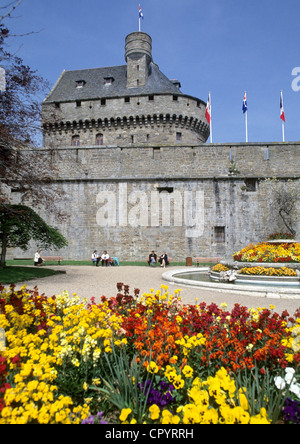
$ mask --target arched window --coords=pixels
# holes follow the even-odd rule
[[[99,145],[97,146],[103,145],[103,134],[100,133],[96,135],[96,145]]]
[[[80,146],[80,139],[79,135],[76,135],[72,136],[72,146]]]

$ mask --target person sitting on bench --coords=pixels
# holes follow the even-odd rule
[[[168,265],[169,265],[168,257],[166,253],[167,252],[163,252],[163,253],[160,257],[159,261],[161,265],[161,267],[165,267],[164,268]]]
[[[149,255],[149,258],[147,262],[148,262],[149,266],[151,265],[152,267],[156,262],[157,264],[157,256],[153,250]]]
[[[44,261],[44,260],[40,255],[40,250],[37,250],[36,254],[35,252],[34,261],[34,266],[40,266]]]
[[[102,265],[103,267],[105,263],[105,266],[107,266],[109,261],[110,257],[107,252],[108,251],[104,251],[104,252],[101,257]]]

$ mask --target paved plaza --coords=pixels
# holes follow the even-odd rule
[[[161,285],[168,285],[170,294],[180,287],[182,298],[184,304],[195,304],[196,300],[199,303],[204,301],[209,304],[213,302],[219,305],[224,302],[228,304],[228,309],[232,309],[235,303],[250,307],[269,307],[270,304],[274,305],[277,312],[281,313],[286,308],[291,316],[300,306],[300,291],[299,294],[299,299],[273,299],[222,293],[213,291],[204,290],[197,288],[173,285],[163,280],[161,275],[167,270],[159,267],[124,266],[118,267],[69,266],[63,266],[51,267],[66,272],[65,274],[60,274],[50,277],[30,281],[18,284],[18,288],[25,283],[29,289],[38,287],[40,294],[44,293],[46,296],[50,296],[59,294],[65,290],[71,295],[75,293],[82,298],[88,298],[95,297],[96,301],[100,301],[101,296],[111,297],[116,296],[117,292],[116,283],[121,282],[130,286],[132,293],[135,288],[139,288],[141,293],[149,292],[152,287],[155,290],[160,289]],[[171,267],[173,268],[185,270],[185,267]]]

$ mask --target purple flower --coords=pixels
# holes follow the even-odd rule
[[[93,424],[91,425],[97,424],[101,424],[103,425],[108,424],[107,422],[103,420],[103,412],[98,412],[96,416],[96,417],[91,415],[87,418],[82,421],[82,424],[86,425],[87,424]]]
[[[289,397],[285,400],[286,405],[284,409],[285,420],[294,424],[300,424],[300,403],[299,401],[295,401],[291,400]]]
[[[89,424],[94,424],[94,416],[90,415],[92,416],[90,416],[82,421],[82,424],[86,425]]]
[[[103,417],[104,413],[102,412],[98,412],[97,414],[98,420],[99,422],[97,423],[104,425],[108,424],[107,422],[103,420]]]
[[[145,395],[149,392],[148,396],[147,405],[152,405],[156,404],[158,407],[163,408],[174,401],[172,394],[173,389],[174,391],[174,386],[166,382],[162,381],[158,384],[158,388],[156,390],[150,380],[137,385]]]

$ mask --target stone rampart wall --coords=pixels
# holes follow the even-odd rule
[[[121,260],[144,260],[152,249],[159,254],[164,250],[175,260],[183,260],[189,256],[230,257],[232,253],[249,243],[265,240],[268,235],[283,228],[276,210],[271,189],[264,179],[276,176],[286,187],[300,177],[300,143],[286,144],[259,144],[205,145],[181,147],[172,146],[102,147],[61,148],[56,150],[40,150],[53,166],[57,166],[57,174],[54,180],[66,192],[61,206],[69,215],[69,219],[61,225],[49,215],[41,214],[50,223],[60,229],[69,241],[69,246],[60,252],[67,259],[89,259],[93,249],[106,250],[113,256],[117,256]],[[36,246],[29,253],[11,252],[11,256],[33,254]],[[296,228],[300,233],[300,217],[296,221]]]

